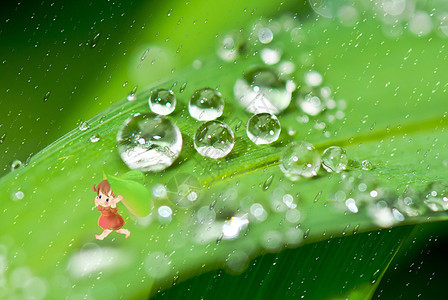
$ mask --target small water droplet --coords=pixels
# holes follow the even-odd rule
[[[313,202],[316,203],[318,202],[322,194],[322,191],[319,191],[314,198]]]
[[[281,155],[281,162],[280,167],[283,172],[290,180],[295,181],[299,180],[302,177],[309,177],[316,176],[321,164],[321,158],[320,156],[312,144],[305,142],[293,142],[288,145],[283,151]]]
[[[232,131],[230,127],[226,124],[222,122],[213,120],[214,121],[209,121],[201,125],[196,132],[194,138],[194,146],[198,153],[203,156],[211,158],[216,159],[222,158],[229,154],[233,148],[235,139]]]
[[[303,239],[305,239],[309,236],[310,232],[310,231],[309,227],[308,230],[307,228],[303,235]]]
[[[89,123],[85,121],[84,121],[80,123],[79,127],[78,127],[80,131],[85,131],[89,129],[90,127]]]
[[[182,84],[179,89],[179,93],[183,93],[185,91],[187,84],[187,82],[186,82]]]
[[[22,162],[19,160],[14,160],[11,164],[11,169],[10,167],[11,172],[15,171],[16,170],[22,166]]]
[[[128,95],[127,98],[128,101],[132,101],[136,100],[136,95],[137,87],[136,85]]]
[[[206,87],[195,91],[191,97],[189,104],[189,112],[192,117],[200,121],[206,121],[213,120],[221,116],[223,112],[224,108],[224,100],[219,92],[211,88]]]
[[[266,27],[262,27],[264,28],[259,29],[258,34],[259,41],[263,44],[267,44],[271,42],[272,41],[274,36],[273,33],[271,29]]]
[[[96,47],[98,43],[101,36],[101,33],[97,33],[90,42],[90,48],[92,48],[92,49]]]
[[[157,172],[165,169],[172,165],[179,155],[182,148],[182,136],[179,128],[170,121],[164,117],[151,114],[141,114],[128,119],[124,123],[120,129],[117,136],[118,149],[122,159],[129,168],[147,172]]]
[[[364,170],[372,170],[373,168],[373,164],[368,160],[363,160],[361,163],[361,168]]]
[[[269,144],[275,142],[278,138],[280,134],[281,130],[280,122],[276,116],[268,113],[260,113],[252,116],[249,120],[247,124],[246,129],[247,135],[251,141],[258,145],[265,144]]]
[[[292,92],[295,88],[295,84],[291,80],[286,81],[280,78],[276,71],[272,69],[264,67],[255,67],[244,74],[242,78],[236,80],[233,90],[235,97],[246,110],[252,113],[267,113],[276,114],[281,112],[289,106],[291,99]]]
[[[274,174],[271,175],[267,178],[263,184],[262,189],[264,191],[268,190],[270,187],[272,183],[274,178]]]
[[[164,224],[170,223],[172,219],[172,214],[173,214],[172,210],[169,206],[163,205],[164,206],[160,206],[157,211],[158,211],[158,221]]]
[[[95,143],[99,141],[100,141],[100,137],[97,135],[92,135],[89,140],[91,141],[89,142]]]
[[[49,98],[51,94],[51,91],[48,91],[44,96],[43,101],[46,102]]]
[[[324,150],[322,157],[322,165],[327,172],[332,172],[339,173],[346,169],[346,167],[348,163],[348,158],[345,151],[341,148],[337,146],[332,146]]]
[[[161,115],[167,115],[171,114],[174,110],[176,106],[176,97],[172,91],[167,89],[157,89],[152,91],[148,101],[150,109],[155,113]]]
[[[15,192],[12,196],[14,197],[12,197],[14,201],[21,200],[23,199],[25,195],[24,194],[22,191],[19,191]]]

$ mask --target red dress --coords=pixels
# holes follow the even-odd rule
[[[117,215],[118,208],[104,207],[98,204],[97,209],[101,212],[101,216],[99,217],[98,224],[101,228],[109,230],[117,230],[121,228],[125,223],[122,217],[118,214]]]

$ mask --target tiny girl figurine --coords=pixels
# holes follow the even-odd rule
[[[96,239],[102,240],[110,234],[114,230],[118,233],[125,234],[125,238],[128,238],[130,234],[129,230],[122,228],[125,223],[122,217],[117,213],[118,209],[115,205],[123,199],[122,195],[115,196],[107,180],[104,180],[95,187],[95,185],[92,186],[93,191],[97,192],[97,196],[95,198],[95,205],[101,213],[98,222],[99,226],[105,230],[99,235],[95,235]]]

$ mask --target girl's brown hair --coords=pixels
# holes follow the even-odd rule
[[[95,185],[92,186],[92,190],[98,193],[97,194],[98,196],[101,191],[104,195],[108,195],[112,193],[112,195],[114,195],[112,190],[111,189],[109,182],[106,180],[102,180],[95,188]]]

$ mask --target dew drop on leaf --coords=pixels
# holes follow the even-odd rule
[[[202,88],[194,92],[190,99],[188,108],[191,116],[196,119],[200,121],[208,121],[213,120],[221,116],[223,112],[224,108],[224,100],[219,92],[211,88]]]
[[[236,80],[233,90],[236,100],[248,111],[255,114],[264,112],[267,113],[276,114],[281,112],[289,106],[291,99],[291,95],[296,86],[291,80],[285,80],[281,79],[275,70],[265,67],[256,67],[246,72],[242,78]]]
[[[176,97],[172,91],[167,89],[157,89],[152,91],[148,101],[150,109],[155,113],[161,115],[167,115],[171,114],[174,110],[176,106]]]
[[[280,122],[276,116],[268,113],[260,113],[252,116],[249,120],[247,124],[246,129],[247,135],[251,141],[258,145],[265,144],[269,144],[275,142],[278,138],[280,134],[281,130]]]
[[[117,139],[119,155],[129,168],[139,170],[145,172],[158,172],[163,170],[172,165],[179,155],[182,148],[182,136],[178,127],[169,120],[164,117],[151,114],[141,114],[128,119],[124,123],[118,132]]]
[[[200,126],[196,132],[194,138],[194,146],[198,153],[203,156],[211,158],[216,159],[222,158],[229,154],[233,148],[235,140],[234,135],[230,127],[226,124],[222,122],[218,121],[208,121]]]

